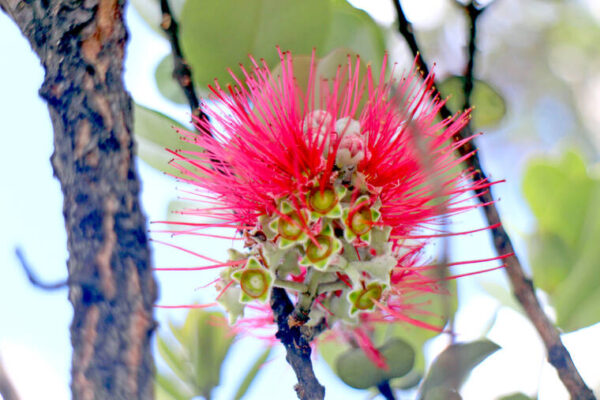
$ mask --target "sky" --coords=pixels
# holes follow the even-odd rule
[[[49,159],[52,152],[52,130],[46,106],[37,94],[43,79],[43,69],[16,27],[4,14],[0,13],[0,132],[4,144],[0,148],[0,176],[2,184],[0,199],[0,345],[0,355],[23,400],[46,398],[61,400],[70,398],[69,375],[71,353],[68,332],[72,311],[64,289],[53,292],[43,292],[36,289],[27,281],[14,256],[14,247],[19,245],[42,280],[49,282],[65,280],[67,255],[60,186],[53,177]],[[500,271],[461,281],[461,309],[456,324],[459,340],[473,340],[484,334],[496,314],[496,321],[487,336],[504,347],[475,370],[462,392],[465,399],[485,399],[520,390],[532,394],[540,387],[540,399],[561,399],[567,397],[554,372],[544,360],[544,351],[533,328],[522,315],[506,307],[500,309],[498,302],[485,294],[479,282],[506,283],[503,272]],[[169,52],[168,43],[149,29],[130,8],[127,15],[131,33],[126,64],[125,81],[135,100],[184,121],[190,117],[187,109],[162,100],[154,85],[153,71],[160,58]],[[175,198],[177,184],[140,161],[138,167],[143,182],[142,203],[149,220],[165,219],[168,202]],[[162,304],[181,304],[210,299],[213,293],[195,289],[213,279],[207,274],[158,273]],[[293,398],[294,377],[284,360],[283,352],[278,348],[246,399],[262,399],[266,393],[272,397]],[[597,339],[600,328],[596,326],[565,336],[565,341],[581,371],[592,386],[600,387],[600,381],[595,364],[600,357]],[[222,373],[223,384],[216,394],[216,400],[230,398],[243,370],[261,350],[261,343],[245,338],[241,345],[236,346]],[[524,254],[523,233],[531,228],[532,221],[513,185],[499,185],[500,208],[524,214],[521,222],[509,227],[516,233],[518,251]],[[467,241],[452,241],[452,255],[457,259],[487,258],[493,253],[486,235],[478,235]],[[343,390],[347,399],[365,399],[365,392],[350,390],[339,381],[322,361],[316,361],[316,370],[332,398]],[[443,1],[435,0],[441,7],[419,8],[414,0],[407,2],[407,13],[417,27],[425,27],[443,14]],[[169,249],[153,246],[155,266],[168,266],[174,263],[194,262]],[[228,243],[215,242],[190,245],[203,247],[203,254],[221,259]],[[481,217],[476,215],[455,220],[455,228],[484,226]],[[381,2],[389,5],[373,10],[373,16],[385,25],[392,22],[389,2]],[[157,320],[163,324],[168,320],[180,321],[184,312],[157,310]],[[446,338],[440,338],[426,349],[430,359],[446,345]],[[487,142],[483,139],[482,152],[493,148],[493,139]],[[355,5],[364,7],[374,3],[369,0],[355,0]],[[495,177],[501,174],[491,160],[488,165]]]

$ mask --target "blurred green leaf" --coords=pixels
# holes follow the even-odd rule
[[[185,2],[181,23],[181,40],[184,53],[193,69],[196,82],[201,88],[212,83],[216,77],[222,87],[232,82],[227,68],[235,69],[239,64],[250,66],[249,53],[258,60],[263,59],[273,68],[279,60],[276,45],[285,51],[290,50],[295,56],[310,55],[315,48],[317,56],[322,56],[339,47],[343,47],[360,54],[365,62],[371,61],[379,66],[385,49],[382,30],[367,13],[353,7],[344,0],[306,0],[299,2],[292,0],[256,0],[252,2],[241,2],[233,0],[222,0],[215,2],[203,0]]]
[[[455,389],[439,386],[429,389],[423,398],[423,400],[461,400],[462,398],[458,392]]]
[[[367,357],[362,349],[356,348],[348,350],[339,356],[336,362],[337,371],[340,378],[347,384],[352,387],[360,389],[366,389],[377,385],[381,382],[406,375],[412,368],[414,364],[415,352],[413,348],[406,342],[397,338],[393,338],[378,349],[386,362],[388,369],[382,369],[378,367]]]
[[[560,161],[542,159],[531,162],[525,174],[523,185],[524,194],[538,222],[538,231],[529,240],[530,259],[536,285],[548,294],[557,314],[557,325],[565,331],[573,331],[600,321],[600,275],[597,268],[600,257],[600,249],[597,245],[600,240],[600,180],[589,175],[583,158],[574,151],[566,153]]]
[[[170,345],[159,336],[157,338],[157,346],[160,356],[166,363],[174,374],[181,380],[186,383],[191,382],[192,378],[189,372],[189,361],[184,352],[176,347]]]
[[[457,344],[452,345],[447,348],[435,359],[428,372],[420,388],[420,399],[428,399],[428,391],[437,387],[442,387],[458,391],[464,381],[473,369],[486,358],[500,348],[498,345],[486,339],[482,339],[474,342]]]
[[[385,51],[385,43],[383,31],[371,17],[364,11],[356,8],[351,5],[345,0],[331,0],[332,16],[330,30],[323,46],[323,50],[320,54],[326,54],[337,48],[349,49],[350,53],[359,54],[363,62],[367,63],[371,63],[376,75],[378,74]]]
[[[181,124],[165,115],[135,103],[134,110],[134,138],[136,143],[138,156],[145,162],[154,168],[167,173],[177,176],[184,176],[177,169],[169,165],[169,161],[173,159],[173,155],[167,152],[166,149],[196,151],[200,151],[199,147],[184,141],[180,139],[180,135],[175,130],[175,128],[185,129]]]
[[[383,323],[375,324],[374,341],[375,346],[378,347],[392,338],[399,338],[409,343],[415,351],[414,367],[407,375],[392,380],[391,385],[396,388],[409,389],[418,385],[424,373],[425,365],[425,360],[422,349],[425,343],[432,338],[439,335],[439,331],[431,330],[405,322],[399,323]],[[448,285],[449,294],[445,295],[437,293],[425,293],[413,299],[420,312],[418,320],[422,322],[442,329],[447,322],[448,318],[445,314],[447,309],[453,316],[457,309],[456,284],[453,280]],[[349,344],[338,339],[332,334],[325,332],[321,337],[318,346],[319,351],[323,358],[337,374],[336,360],[343,353],[352,348]]]
[[[532,400],[534,399],[522,393],[514,393],[500,398],[497,400]]]
[[[567,152],[562,159],[558,162],[541,159],[530,163],[525,173],[523,184],[523,192],[538,222],[539,227],[541,232],[551,232],[559,235],[569,247],[576,246],[580,238],[588,210],[594,182],[587,173],[587,167],[581,156],[574,152]]]
[[[188,400],[193,396],[192,392],[179,381],[173,378],[167,377],[165,374],[157,373],[156,377],[156,381],[157,387],[156,394],[157,400]]]
[[[155,72],[155,79],[159,91],[161,95],[174,102],[180,104],[187,104],[187,100],[181,88],[172,75],[173,69],[174,68],[172,56],[169,54],[162,58],[162,59],[157,66]]]
[[[458,307],[455,281],[447,281],[447,286],[450,294],[426,293],[414,299],[414,303],[419,303],[423,305],[418,308],[423,310],[423,314],[419,316],[418,320],[441,329],[446,325],[449,316],[445,314],[448,310],[453,317],[456,312]],[[404,323],[391,324],[381,324],[379,329],[383,329],[385,333],[385,337],[398,337],[403,339],[410,343],[416,349],[421,349],[416,354],[414,372],[419,374],[422,377],[425,371],[425,360],[422,350],[426,342],[434,337],[438,336],[441,332]],[[394,382],[394,386],[399,387],[404,387],[409,383],[410,375]]]
[[[169,324],[176,341],[168,341],[160,337],[157,338],[159,353],[173,372],[182,382],[178,384],[170,380],[161,378],[158,382],[164,391],[173,396],[181,394],[190,398],[196,396],[209,396],[213,389],[219,385],[221,366],[235,337],[222,314],[218,312],[210,312],[203,310],[191,310],[188,314],[182,327]],[[182,388],[189,388],[191,395],[183,393]]]
[[[320,79],[328,79],[331,83],[336,76],[339,68],[345,65],[350,61],[354,72],[357,60],[357,54],[352,49],[344,48],[337,48],[321,58],[315,59],[316,71],[316,76]],[[296,82],[303,92],[306,92],[308,85],[311,62],[311,56],[295,56],[292,62]],[[367,66],[363,59],[360,59],[358,66],[359,80],[361,80],[366,76]],[[282,70],[282,65],[280,61],[272,70],[272,75],[275,77],[281,76]],[[314,99],[320,99],[321,88],[320,85],[314,85]],[[361,109],[368,100],[365,95],[357,107],[357,114],[360,114]],[[340,86],[343,86],[349,78],[344,74],[340,80]],[[316,104],[317,109],[320,106]]]
[[[235,394],[234,400],[240,400],[245,395],[251,384],[254,380],[271,353],[273,347],[269,346],[265,350],[256,360],[247,373]]]
[[[323,42],[330,23],[331,9],[328,1],[318,0],[310,0],[299,2],[292,0],[257,0],[250,2],[241,2],[234,0],[221,0],[217,2],[205,0],[198,0],[185,2],[181,23],[180,37],[184,54],[192,67],[196,82],[203,87],[212,83],[216,77],[223,86],[232,80],[226,68],[236,68],[240,63],[249,66],[248,54],[252,55],[258,60],[264,58],[270,66],[279,59],[275,48],[278,44],[284,50],[290,50],[297,54],[310,54],[313,47],[320,47]]]
[[[471,105],[475,107],[472,113],[472,123],[476,129],[495,127],[502,119],[506,113],[506,104],[502,96],[490,85],[483,81],[475,79],[471,99]],[[452,76],[439,83],[438,88],[444,97],[448,97],[447,104],[448,108],[453,112],[461,110],[464,105],[465,100],[464,91],[464,78],[460,76]]]

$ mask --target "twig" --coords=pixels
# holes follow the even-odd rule
[[[19,400],[20,398],[5,369],[2,362],[2,360],[0,357],[0,396],[5,400]]]
[[[390,385],[388,380],[386,380],[377,385],[377,388],[382,395],[386,400],[396,400],[396,398]]]
[[[471,97],[474,85],[474,69],[476,48],[477,26],[477,19],[487,7],[478,8],[475,1],[471,1],[467,6],[461,5],[464,9],[469,19],[469,32],[468,55],[467,65],[464,77],[464,104],[463,109],[469,109],[471,105]]]
[[[532,280],[526,276],[508,235],[504,229],[498,211],[494,202],[491,188],[475,190],[478,195],[478,199],[484,206],[485,215],[489,226],[495,226],[491,231],[495,248],[498,255],[511,254],[505,260],[507,273],[515,296],[522,306],[541,337],[547,351],[549,361],[557,371],[561,380],[569,392],[572,399],[585,400],[595,399],[594,394],[586,385],[574,364],[570,355],[561,340],[560,333],[543,311],[536,296]],[[401,6],[399,0],[394,0],[399,21],[399,32],[404,36],[419,64],[424,73],[428,71],[425,61],[420,53],[412,28],[406,19]],[[474,155],[465,161],[470,169],[474,171],[472,179],[476,181],[487,180],[479,159],[476,144],[471,140],[459,149],[459,154],[464,155],[474,151]],[[472,29],[469,50],[469,60],[474,59],[476,35],[476,29]],[[461,140],[466,137],[470,136],[471,128],[468,124],[465,129],[457,134],[454,140]],[[440,114],[444,119],[451,115],[446,107],[441,109]],[[467,71],[471,69],[471,80],[474,62],[471,60],[471,65],[467,67]]]
[[[295,385],[296,392],[300,400],[324,400],[325,389],[318,381],[314,373],[310,356],[311,350],[309,338],[303,332],[300,326],[289,326],[288,319],[294,308],[284,289],[275,287],[272,291],[271,298],[271,305],[278,328],[276,336],[284,346],[287,354],[286,359],[293,369],[299,382]]]
[[[51,284],[40,281],[26,260],[21,248],[17,247],[15,250],[15,254],[27,276],[28,280],[36,287],[44,290],[49,291],[66,288],[69,284],[68,280],[52,283]]]
[[[179,27],[177,22],[173,15],[169,5],[168,0],[160,0],[162,16],[161,27],[166,34],[171,44],[174,66],[173,77],[178,83],[182,89],[187,99],[193,116],[208,123],[209,117],[202,110],[200,106],[198,97],[195,90],[191,68],[183,55],[179,41]]]

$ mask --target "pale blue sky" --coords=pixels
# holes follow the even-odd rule
[[[52,392],[52,399],[69,399],[68,388],[71,350],[68,332],[72,311],[64,290],[48,293],[32,288],[14,258],[14,246],[21,246],[40,277],[46,281],[58,281],[66,277],[66,239],[62,214],[62,198],[58,183],[53,177],[49,160],[52,150],[52,131],[46,106],[36,94],[43,80],[43,69],[16,27],[4,14],[0,13],[0,125],[3,144],[0,151],[0,175],[3,189],[0,199],[0,351],[25,400],[35,399]],[[464,389],[465,399],[480,399],[482,387],[489,393],[511,392],[520,389],[531,392],[537,388],[539,379],[556,380],[546,366],[539,372],[543,362],[543,353],[535,333],[523,318],[510,311],[503,311],[490,335],[505,348],[474,373],[472,381]],[[130,10],[127,15],[131,32],[125,76],[126,84],[135,99],[145,105],[158,109],[185,121],[188,117],[188,109],[165,102],[157,93],[153,79],[153,67],[169,50],[167,42],[162,40]],[[481,278],[469,278],[461,283],[461,300],[472,299],[458,316],[457,327],[461,340],[478,338],[498,303],[482,295],[476,279],[504,281],[503,272],[499,271]],[[209,301],[213,293],[211,289],[196,292],[195,288],[213,280],[206,274],[160,273],[161,303],[176,304]],[[151,220],[164,219],[168,201],[176,196],[175,183],[140,162],[139,169],[143,182],[143,206]],[[268,364],[248,399],[269,397],[293,398],[294,378],[279,349],[272,363]],[[223,387],[217,394],[217,399],[229,399],[250,358],[261,351],[258,342],[250,340],[234,348],[233,356],[223,371]],[[497,187],[496,192],[502,199],[499,207],[518,216],[509,225],[517,236],[531,227],[531,219],[518,194],[519,183],[513,181]],[[457,259],[488,258],[492,253],[487,235],[480,235],[452,242],[452,255]],[[336,393],[344,392],[344,398],[365,399],[365,392],[352,391],[337,381],[323,363],[317,362],[317,373],[327,386],[330,399],[337,399]],[[490,157],[497,136],[482,141],[482,151],[495,178],[505,177],[502,164]],[[181,259],[182,255],[160,246],[155,251],[155,266],[198,261]],[[190,246],[200,246],[205,254],[221,259],[228,243],[202,243],[188,241]],[[483,226],[482,219],[475,214],[471,217],[459,217],[458,222],[475,228]],[[158,310],[158,322],[181,318],[182,312]],[[585,349],[573,354],[586,365]],[[444,340],[431,345],[430,353],[442,348]],[[561,393],[555,384],[549,384],[549,393]],[[590,377],[596,376],[595,368],[590,364]],[[497,383],[497,374],[501,374],[506,381]],[[597,344],[590,352],[599,357]],[[584,343],[582,337],[569,341]],[[516,171],[509,171],[509,175],[516,179]],[[519,249],[523,249],[522,240],[517,240]],[[546,399],[558,399],[551,394]]]

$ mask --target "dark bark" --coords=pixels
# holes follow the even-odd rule
[[[320,384],[315,376],[310,356],[311,352],[310,342],[313,335],[304,333],[301,326],[297,325],[290,326],[289,322],[289,318],[293,311],[294,307],[284,289],[275,287],[272,291],[270,302],[278,329],[276,336],[284,346],[287,354],[286,359],[296,374],[298,381],[295,387],[296,392],[300,400],[324,400],[325,388]]]
[[[0,5],[17,24],[39,57],[45,70],[45,78],[39,94],[47,101],[54,130],[55,149],[52,160],[55,175],[60,182],[64,198],[63,210],[67,232],[69,297],[74,309],[71,336],[73,348],[71,388],[75,399],[148,399],[153,397],[154,368],[150,340],[155,327],[153,308],[157,290],[151,267],[145,217],[140,209],[139,192],[140,186],[134,162],[132,104],[122,82],[123,63],[127,33],[123,18],[124,0],[0,0]]]

